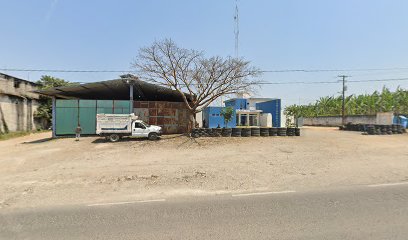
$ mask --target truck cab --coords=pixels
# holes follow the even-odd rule
[[[146,137],[150,139],[151,140],[156,140],[162,133],[161,127],[152,125],[150,125],[140,120],[135,120],[132,124],[132,137]]]

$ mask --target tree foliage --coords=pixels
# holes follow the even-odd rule
[[[143,79],[158,84],[166,86],[178,92],[182,98],[190,112],[194,114],[199,112],[221,96],[243,92],[249,92],[259,83],[255,79],[261,72],[257,69],[250,66],[250,62],[235,58],[224,58],[217,56],[206,58],[202,52],[178,47],[172,40],[167,39],[159,42],[154,42],[151,46],[140,49],[138,59],[132,64],[139,72],[139,76]]]
[[[220,114],[224,119],[225,127],[228,127],[228,124],[232,119],[234,113],[234,109],[231,107],[224,107],[226,108],[222,108]]]
[[[57,78],[50,76],[44,75],[36,83],[40,85],[39,89],[44,90],[53,88],[58,87],[68,86],[78,84],[76,83],[68,82],[63,79]],[[35,117],[46,119],[50,124],[52,117],[52,100],[48,97],[41,96],[40,99],[40,104],[35,114]]]
[[[388,88],[384,87],[381,92],[376,91],[371,94],[352,95],[345,98],[345,107],[346,115],[372,115],[378,112],[385,112],[392,111],[401,114],[408,114],[408,91],[398,87],[395,92],[391,92]],[[285,114],[289,116],[302,117],[334,116],[341,116],[342,108],[342,100],[341,96],[332,96],[330,97],[322,97],[314,103],[307,105],[292,105],[285,108]]]

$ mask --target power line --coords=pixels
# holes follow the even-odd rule
[[[265,73],[284,73],[297,72],[305,73],[328,72],[360,72],[383,71],[389,71],[404,70],[408,70],[408,67],[395,67],[391,68],[371,68],[349,69],[288,69],[266,70],[260,70],[260,72]],[[140,72],[136,70],[97,70],[65,69],[38,69],[16,68],[0,68],[0,71],[23,72],[49,72],[72,73],[125,73],[129,72],[134,73]]]
[[[23,72],[47,72],[70,73],[137,73],[140,71],[130,70],[84,70],[62,69],[34,69],[12,68],[0,68],[0,71]],[[357,69],[326,69],[298,70],[294,69],[282,70],[263,70],[260,72],[330,72],[339,71],[337,72],[346,71],[375,71],[398,70],[408,70],[408,68],[397,67],[395,68],[379,68]],[[282,82],[267,82],[260,82],[257,84],[264,85],[274,85],[297,84],[338,84],[338,81],[314,81],[310,82],[304,81]],[[408,81],[408,76],[403,78],[398,78],[378,79],[356,80],[351,80],[347,81],[356,83],[363,82],[378,82],[401,81]]]
[[[278,73],[297,72],[309,73],[322,72],[361,72],[380,71],[387,71],[404,70],[408,70],[408,67],[396,67],[392,68],[371,68],[351,69],[293,69],[273,70],[261,70],[261,72],[266,73]]]
[[[129,70],[77,70],[57,69],[31,69],[13,68],[0,68],[0,71],[22,72],[50,72],[69,73],[122,73],[133,72],[135,73],[139,71]]]
[[[261,82],[257,84],[264,85],[275,85],[296,84],[337,84],[340,82],[338,81],[314,81],[310,82],[300,81],[296,81],[292,82]],[[408,81],[408,78],[392,78],[388,79],[377,79],[357,80],[349,80],[346,82],[357,82],[355,83],[362,82],[380,82],[399,81]]]
[[[366,80],[351,80],[347,82],[377,82],[392,81],[404,81],[408,80],[408,78],[391,78],[389,79],[382,79]]]
[[[283,85],[302,84],[309,84],[313,85],[314,84],[339,84],[339,81],[314,81],[310,82],[300,81],[294,81],[290,82],[257,82],[253,84],[258,85]],[[408,81],[408,78],[394,78],[390,79],[379,79],[355,80],[349,80],[346,82],[357,82],[355,83],[364,82],[380,82],[399,81]],[[199,84],[189,84],[193,86],[196,85],[201,85]],[[186,85],[184,84],[179,84],[184,86]],[[350,76],[345,76],[348,77]]]

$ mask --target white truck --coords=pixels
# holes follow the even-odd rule
[[[150,125],[138,119],[138,117],[133,114],[97,114],[96,119],[96,134],[104,137],[111,142],[115,142],[119,140],[124,137],[146,137],[151,140],[157,140],[162,133],[162,128],[159,126]]]

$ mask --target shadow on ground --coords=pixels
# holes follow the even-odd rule
[[[48,138],[40,139],[32,141],[26,142],[21,143],[23,144],[35,144],[47,142],[53,140],[53,138],[51,137]]]

